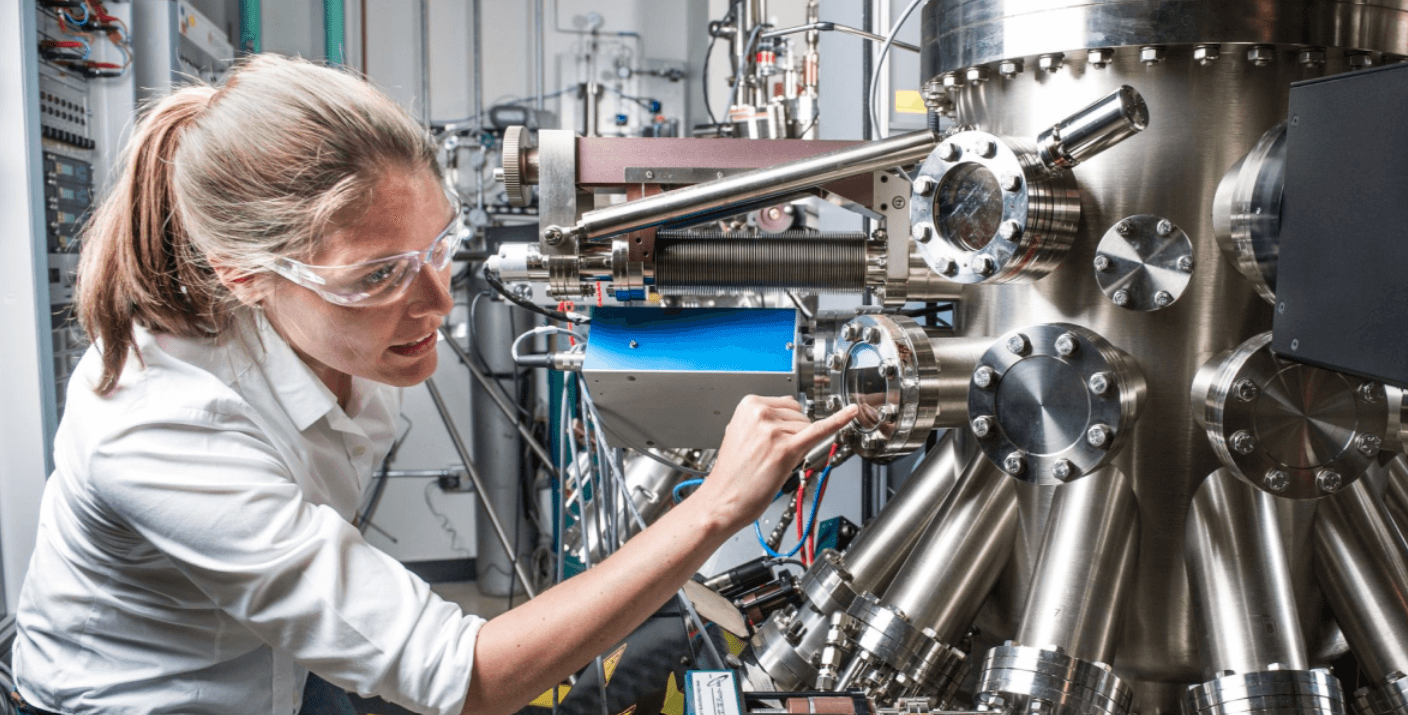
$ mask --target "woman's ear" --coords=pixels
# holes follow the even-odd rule
[[[249,307],[256,307],[260,305],[264,297],[265,288],[263,284],[266,277],[262,274],[251,273],[243,271],[216,261],[211,261],[211,266],[221,284],[243,304]]]

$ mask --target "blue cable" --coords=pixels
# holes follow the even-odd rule
[[[704,480],[703,478],[695,478],[683,481],[674,487],[673,492],[673,497],[676,504],[680,503],[683,499],[680,495],[681,490],[688,487],[703,484]]]
[[[812,532],[815,522],[819,505],[819,499],[832,467],[829,462],[819,477],[814,495],[812,508],[803,534],[797,545],[785,554],[780,554],[768,545],[762,534],[759,521],[755,520],[755,536],[767,555],[773,558],[791,558],[800,550]]]
[[[90,18],[90,12],[86,2],[81,4],[83,11],[83,20],[75,20],[67,9],[61,11],[68,21],[80,26],[87,24]]]

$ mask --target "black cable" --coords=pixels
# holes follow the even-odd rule
[[[584,317],[573,318],[561,311],[544,308],[517,296],[507,289],[500,279],[490,271],[483,271],[484,281],[498,293],[513,303],[529,311],[558,321],[582,324],[590,324],[590,318]]]
[[[702,75],[703,93],[703,102],[707,113],[710,119],[711,124],[718,126],[718,121],[711,106],[709,95],[708,69],[711,56],[718,36],[711,33],[711,37],[707,47],[703,65]]]

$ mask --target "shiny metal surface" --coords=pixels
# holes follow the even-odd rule
[[[880,600],[904,613],[917,628],[931,628],[940,643],[955,644],[963,636],[1009,558],[1016,531],[1017,509],[1014,481],[986,459],[975,459],[968,466]]]
[[[1122,715],[1129,712],[1134,694],[1106,663],[1091,663],[1068,655],[1057,648],[1036,648],[1009,644],[990,649],[985,657],[975,699],[978,707],[989,711],[1059,715]]]
[[[1193,384],[1194,417],[1205,429],[1213,449],[1227,468],[1260,489],[1291,499],[1319,498],[1334,492],[1360,478],[1378,456],[1387,427],[1389,407],[1383,385],[1341,373],[1276,358],[1270,351],[1270,332],[1255,336],[1224,356],[1216,357],[1201,369]]]
[[[1355,691],[1353,698],[1353,706],[1357,715],[1401,715],[1408,712],[1408,676],[1400,674],[1384,685],[1376,687],[1364,686]]]
[[[1247,155],[1232,166],[1219,184],[1214,197],[1212,222],[1214,231],[1222,251],[1265,300],[1274,304],[1279,251],[1280,223],[1286,152],[1286,122],[1281,122],[1267,131]]]
[[[931,342],[939,371],[933,393],[938,409],[935,426],[939,428],[965,427],[969,422],[968,405],[968,391],[973,372],[981,358],[992,343],[988,337],[961,338],[948,335],[932,338]]]
[[[1095,279],[1101,290],[1116,306],[1126,309],[1149,312],[1171,307],[1184,292],[1190,281],[1196,264],[1192,241],[1184,231],[1166,218],[1149,213],[1122,218],[1114,223],[1100,240],[1093,263]]]
[[[1361,667],[1370,677],[1374,687],[1386,685],[1392,674],[1408,673],[1408,571],[1408,544],[1391,521],[1382,502],[1373,492],[1367,480],[1360,480],[1338,493],[1321,501],[1316,515],[1315,538],[1317,574],[1328,601]]]
[[[1184,701],[1184,709],[1187,715],[1342,715],[1347,712],[1347,700],[1338,681],[1326,669],[1296,670],[1281,668],[1257,672],[1228,674],[1189,688]]]
[[[751,238],[678,236],[657,238],[654,265],[654,283],[662,295],[748,289],[794,289],[811,291],[862,292],[866,284],[866,240],[861,235]]]
[[[1147,127],[1150,119],[1147,104],[1134,88],[1126,85],[1060,121],[1037,138],[1038,149],[1043,163],[1049,170],[1058,171],[1068,170],[1131,137]]]
[[[1036,648],[1056,646],[1069,656],[1086,662],[1113,663],[1125,604],[1134,579],[1139,537],[1139,512],[1131,480],[1115,468],[1106,468],[1089,477],[1056,487],[1043,541],[1015,641],[1020,645]]]
[[[840,434],[840,439],[859,455],[871,460],[886,461],[911,452],[922,445],[933,427],[940,406],[936,394],[940,369],[929,336],[917,322],[908,317],[875,314],[858,316],[845,324],[827,366],[833,395],[839,396],[841,405],[859,405],[858,417]]]
[[[1384,505],[1392,521],[1404,535],[1408,537],[1408,457],[1403,454],[1399,454],[1389,461],[1387,468],[1387,475],[1383,497]]]
[[[1186,537],[1188,569],[1194,604],[1202,627],[1203,667],[1209,679],[1225,671],[1243,674],[1268,670],[1273,663],[1286,670],[1301,671],[1307,668],[1306,648],[1294,598],[1290,563],[1285,552],[1275,498],[1239,480],[1229,470],[1220,469],[1208,476],[1194,497],[1188,519]]]
[[[656,225],[732,204],[786,195],[798,190],[827,183],[842,178],[916,161],[924,157],[938,141],[938,135],[928,130],[921,130],[874,142],[865,143],[763,169],[745,172],[703,183],[584,213],[579,220],[555,225],[561,230],[575,237],[597,239]],[[544,218],[545,232],[552,229]]]
[[[1129,441],[1146,393],[1146,382],[1136,363],[1095,332],[1071,323],[1027,326],[1000,336],[980,359],[969,388],[968,409],[972,429],[985,456],[1013,476],[1037,484],[1059,484],[1087,475],[1109,463]]]

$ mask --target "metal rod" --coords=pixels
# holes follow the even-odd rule
[[[555,478],[559,476],[559,472],[554,466],[554,462],[547,450],[536,440],[526,425],[522,422],[513,406],[499,391],[497,383],[484,374],[471,358],[466,349],[457,342],[446,328],[442,327],[441,331],[445,341],[497,405],[515,426],[520,434],[539,458],[544,468]]]
[[[1242,673],[1265,671],[1274,663],[1284,670],[1306,670],[1308,662],[1275,502],[1277,498],[1245,483],[1224,468],[1213,472],[1194,495],[1185,532],[1185,556],[1195,613],[1201,618],[1205,676],[1210,679],[1225,670]]]
[[[530,599],[536,597],[536,592],[528,576],[498,515],[483,496],[489,494],[476,468],[468,450],[456,426],[445,402],[433,378],[428,378],[425,383],[437,410],[449,434],[453,445],[461,460],[470,479],[481,498],[479,500],[484,512],[488,517],[499,540],[509,557],[516,575]]]
[[[934,379],[934,394],[938,404],[938,413],[934,426],[955,428],[967,425],[969,421],[968,406],[968,391],[971,377],[982,356],[992,344],[992,338],[988,336],[974,338],[968,337],[945,336],[930,339],[936,361],[940,367],[939,374]]]
[[[430,39],[429,10],[429,0],[419,0],[420,38],[421,91],[422,115],[423,124],[428,129],[432,124],[430,104],[430,56],[429,43]]]
[[[474,89],[473,106],[476,127],[482,128],[484,120],[482,19],[482,0],[473,0],[471,4],[471,16],[473,49],[472,60]],[[481,170],[476,177],[476,206],[480,211],[484,210],[486,200],[485,181]],[[481,158],[485,158],[487,147],[480,145]]]
[[[1391,521],[1383,504],[1373,493],[1368,479],[1359,479],[1343,490],[1322,500],[1318,505],[1314,533],[1319,580],[1337,620],[1359,663],[1378,686],[1384,684],[1392,672],[1408,673],[1408,643],[1404,643],[1404,634],[1408,634],[1408,605],[1403,598],[1408,592],[1408,547]]]
[[[746,172],[609,207],[586,212],[571,231],[580,237],[595,239],[649,227],[743,201],[758,200],[893,166],[907,164],[924,158],[938,143],[939,135],[930,130],[924,129],[883,140],[861,144],[767,168]],[[548,226],[544,234],[551,240],[554,235],[561,239],[564,227]]]
[[[535,106],[540,111],[545,110],[545,80],[546,42],[544,16],[544,4],[546,0],[534,0],[534,40],[536,60],[535,67]]]
[[[832,22],[820,21],[791,27],[772,30],[765,32],[760,35],[761,40],[809,31],[834,31],[852,35],[875,41],[884,41],[885,37],[856,28]],[[921,53],[921,47],[897,40],[891,43],[893,47],[903,49],[917,53]]]
[[[1054,645],[1064,649],[1067,655],[1089,662],[1113,663],[1123,612],[1123,602],[1133,586],[1139,539],[1139,510],[1129,477],[1112,466],[1056,488],[1045,530],[1044,541],[1031,581],[1016,638],[1020,645],[1039,648]]]

